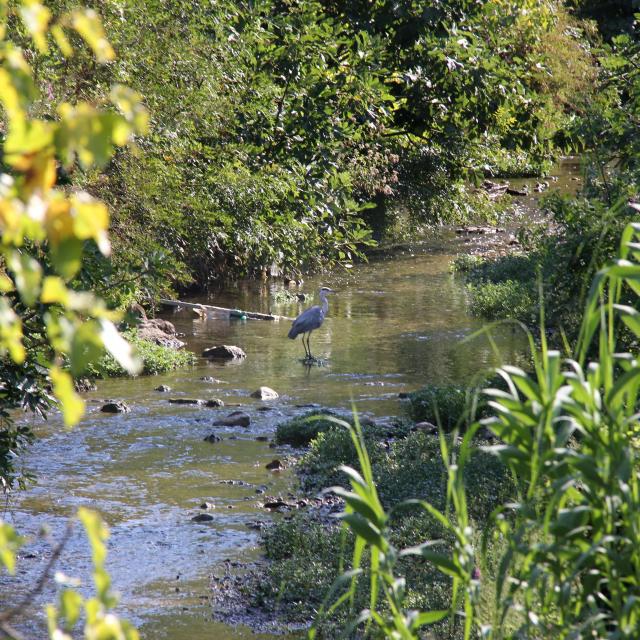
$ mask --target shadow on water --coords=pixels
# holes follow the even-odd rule
[[[467,382],[503,361],[522,364],[526,348],[524,336],[505,324],[492,333],[500,354],[496,355],[486,337],[464,341],[482,325],[468,315],[465,289],[448,271],[456,246],[450,233],[398,256],[307,280],[299,290],[316,295],[321,283],[336,289],[325,324],[311,336],[312,352],[326,361],[325,366],[304,367],[301,340],[287,340],[288,322],[245,321],[217,316],[204,320],[185,310],[167,315],[184,335],[189,349],[197,352],[215,344],[233,344],[245,349],[247,359],[227,364],[201,360],[196,367],[164,376],[100,382],[98,391],[88,394],[88,414],[77,428],[65,432],[57,417],[37,426],[40,437],[28,456],[27,467],[37,475],[39,484],[14,498],[6,515],[21,533],[35,535],[43,523],[50,527],[52,541],[61,536],[66,519],[82,504],[99,510],[111,526],[108,566],[116,589],[122,594],[121,613],[140,625],[143,638],[183,640],[268,638],[212,621],[209,600],[209,576],[220,563],[253,560],[259,557],[259,537],[250,523],[271,518],[260,505],[261,496],[285,494],[296,483],[292,474],[267,472],[265,464],[283,453],[272,450],[264,439],[272,436],[278,422],[307,410],[310,404],[350,410],[352,400],[360,411],[379,417],[403,413],[397,394],[427,383]],[[273,305],[273,286],[246,281],[210,297],[193,300],[228,307],[296,316],[307,304]],[[0,610],[38,577],[51,549],[50,543],[35,537],[23,550],[16,579],[0,581]],[[59,569],[90,582],[89,552],[78,527],[59,562]],[[45,637],[42,604],[55,598],[53,590],[45,591],[21,626],[30,638]],[[214,418],[232,410],[237,404],[251,416],[251,427],[213,427]],[[226,406],[220,409],[170,405],[167,397],[223,398]],[[105,399],[123,399],[133,408],[130,414],[111,416],[98,411]],[[278,390],[280,398],[267,404],[249,397],[262,384]],[[214,503],[211,523],[192,523],[202,501]],[[173,387],[170,395],[153,391],[160,383]],[[212,431],[223,439],[215,444],[202,441]]]

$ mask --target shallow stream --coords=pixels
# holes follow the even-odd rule
[[[213,621],[209,597],[209,577],[231,563],[259,558],[259,536],[250,523],[271,518],[261,505],[262,495],[285,495],[296,483],[292,472],[273,473],[264,464],[287,453],[275,450],[257,436],[271,438],[278,422],[307,410],[311,404],[350,410],[352,400],[359,411],[378,417],[401,415],[404,409],[397,395],[428,383],[464,382],[504,360],[516,364],[525,354],[524,336],[507,324],[492,330],[498,356],[485,336],[468,339],[482,324],[468,315],[465,288],[448,270],[461,242],[451,231],[445,233],[397,256],[306,281],[299,290],[316,295],[320,283],[336,289],[325,324],[311,336],[311,349],[326,361],[324,366],[304,366],[302,343],[286,339],[289,323],[212,317],[204,321],[189,310],[168,314],[193,352],[217,344],[235,344],[247,352],[246,359],[226,364],[201,360],[196,367],[163,376],[98,382],[98,391],[87,394],[89,413],[78,427],[65,432],[56,416],[35,428],[40,436],[25,462],[38,479],[37,485],[12,499],[5,516],[21,533],[35,535],[43,524],[50,526],[50,540],[35,538],[22,550],[17,579],[0,581],[0,611],[38,576],[67,521],[81,504],[99,510],[111,527],[108,568],[123,602],[117,610],[139,626],[142,637],[151,640],[233,640],[271,637]],[[250,281],[200,301],[222,306],[296,316],[307,304],[273,305],[273,286]],[[90,559],[80,527],[76,528],[56,568],[89,582]],[[44,590],[26,620],[17,625],[30,639],[47,637],[39,611],[54,598],[53,588]],[[252,417],[250,428],[212,427],[214,417],[227,415],[237,404]],[[222,398],[226,407],[217,409],[168,404],[168,397]],[[98,411],[106,399],[123,400],[132,408],[129,414],[107,415]],[[281,398],[265,403],[249,397],[261,384],[274,388]],[[211,523],[191,522],[203,500],[215,504]],[[210,444],[202,439],[213,431],[224,440]],[[153,390],[162,383],[173,388],[169,394]],[[207,375],[220,382],[203,381]]]

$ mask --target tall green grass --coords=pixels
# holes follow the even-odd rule
[[[360,425],[335,421],[349,431],[358,455],[359,471],[343,466],[352,488],[334,487],[333,491],[344,498],[343,526],[355,533],[356,543],[350,566],[335,583],[308,636],[315,638],[319,621],[339,607],[352,607],[364,558],[368,556],[370,601],[367,610],[353,612],[343,634],[412,640],[424,636],[421,628],[448,618],[450,627],[462,628],[464,638],[479,637],[494,640],[513,638],[583,638],[632,639],[640,635],[640,493],[638,452],[640,367],[636,352],[617,352],[618,335],[624,330],[640,340],[640,224],[630,224],[622,235],[618,260],[600,270],[593,280],[573,357],[565,358],[546,344],[542,313],[539,348],[531,338],[533,364],[530,372],[508,365],[498,370],[503,386],[484,389],[491,415],[469,427],[460,441],[457,432],[440,434],[441,453],[448,470],[447,499],[444,511],[422,501],[410,501],[431,515],[455,541],[452,551],[441,552],[439,540],[416,540],[414,546],[398,550],[390,542],[388,524],[395,508],[385,512],[378,496]],[[474,531],[467,510],[467,495],[474,491],[464,483],[464,467],[475,452],[474,435],[482,426],[492,432],[498,443],[483,448],[501,459],[514,476],[515,498],[496,509],[482,531]],[[409,556],[424,558],[452,581],[452,596],[448,608],[432,611],[410,610],[405,601],[406,580],[398,571],[398,559]],[[496,575],[492,607],[480,606],[481,568]]]

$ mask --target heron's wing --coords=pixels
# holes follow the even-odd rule
[[[318,328],[322,323],[324,315],[320,306],[314,305],[300,314],[293,322],[289,335],[290,338],[295,338],[298,334],[307,332]]]

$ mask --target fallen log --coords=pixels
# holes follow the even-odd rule
[[[195,303],[189,303],[177,300],[159,299],[160,305],[179,308],[193,309],[197,311],[202,311],[204,316],[210,311],[219,313],[223,313],[230,317],[264,320],[279,321],[290,321],[294,318],[272,314],[266,314],[257,312],[245,311],[237,309],[232,309],[211,305]]]

